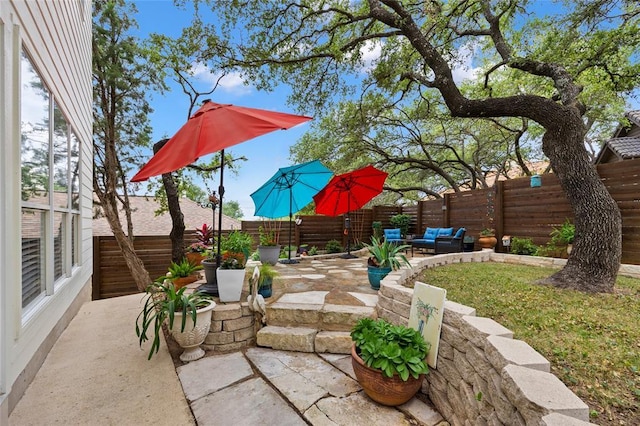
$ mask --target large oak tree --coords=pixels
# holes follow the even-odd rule
[[[437,91],[453,117],[478,118],[520,117],[538,123],[544,130],[540,143],[573,208],[577,233],[572,253],[566,266],[547,280],[557,286],[595,292],[612,292],[621,256],[621,218],[616,204],[600,180],[585,147],[587,99],[596,89],[618,94],[629,92],[639,85],[638,55],[640,7],[636,1],[615,0],[546,2],[544,11],[538,2],[473,0],[431,1],[369,0],[356,2],[344,0],[309,1],[301,0],[277,2],[233,1],[217,12],[224,15],[229,40],[242,40],[234,56],[240,65],[251,67],[250,76],[257,87],[268,88],[276,81],[289,81],[293,88],[292,101],[303,109],[320,111],[339,97],[353,94],[355,89],[349,78],[359,69],[367,69],[366,83],[380,87],[388,97],[397,99],[424,91]],[[470,48],[477,52],[484,71],[484,91],[465,91],[454,79],[452,70]],[[491,90],[496,78],[513,80],[512,88],[498,94]],[[373,50],[380,53],[372,62],[364,62]]]

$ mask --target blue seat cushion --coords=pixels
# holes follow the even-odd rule
[[[401,238],[401,230],[398,228],[394,229],[384,229],[384,233],[386,241],[387,240],[400,240]]]
[[[449,236],[453,235],[453,228],[439,228],[437,234],[437,236]]]
[[[464,228],[459,228],[455,235],[454,234],[454,238],[461,238],[465,232],[467,230]]]
[[[433,228],[427,227],[425,233],[423,237],[423,239],[430,240],[435,240],[438,234],[439,228]]]

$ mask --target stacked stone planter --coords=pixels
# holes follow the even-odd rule
[[[493,320],[476,316],[473,308],[446,301],[436,370],[432,368],[422,390],[430,399],[438,411],[453,425],[477,424],[490,425],[588,425],[589,407],[573,393],[555,376],[551,374],[549,362],[525,342],[513,339],[513,333]],[[413,267],[419,271],[404,270],[391,274],[382,282],[377,306],[378,316],[396,324],[407,325],[413,290],[401,284],[426,267],[460,262],[479,261],[488,261],[492,254],[485,252],[467,253],[443,255],[420,260]]]
[[[219,303],[213,311],[210,331],[209,332],[202,347],[207,350],[221,353],[241,350],[246,347],[255,345],[256,335],[254,313],[250,310],[247,302],[240,303]]]

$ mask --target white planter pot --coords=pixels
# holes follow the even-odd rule
[[[183,316],[182,312],[176,312],[174,319],[173,326],[170,331],[174,339],[184,350],[183,354],[179,358],[184,362],[194,361],[203,357],[205,353],[199,346],[204,342],[210,328],[212,311],[216,304],[213,300],[208,306],[201,308],[196,311],[196,322],[194,323],[192,318],[188,313],[186,319],[185,328],[181,332]]]
[[[245,269],[222,269],[218,268],[216,272],[218,285],[219,296],[220,302],[238,302],[240,301],[245,275]]]

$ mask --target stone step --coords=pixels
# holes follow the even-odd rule
[[[313,328],[301,327],[283,327],[270,325],[259,330],[256,337],[257,346],[268,347],[273,349],[302,352],[311,352],[341,354],[350,354],[352,342],[349,332],[343,331],[319,331]]]
[[[292,327],[301,327],[312,328],[322,331],[350,331],[359,319],[367,317],[372,318],[376,318],[376,311],[374,306],[356,306],[346,305],[290,303],[280,302],[275,302],[267,307],[266,312],[266,321],[269,326]]]

